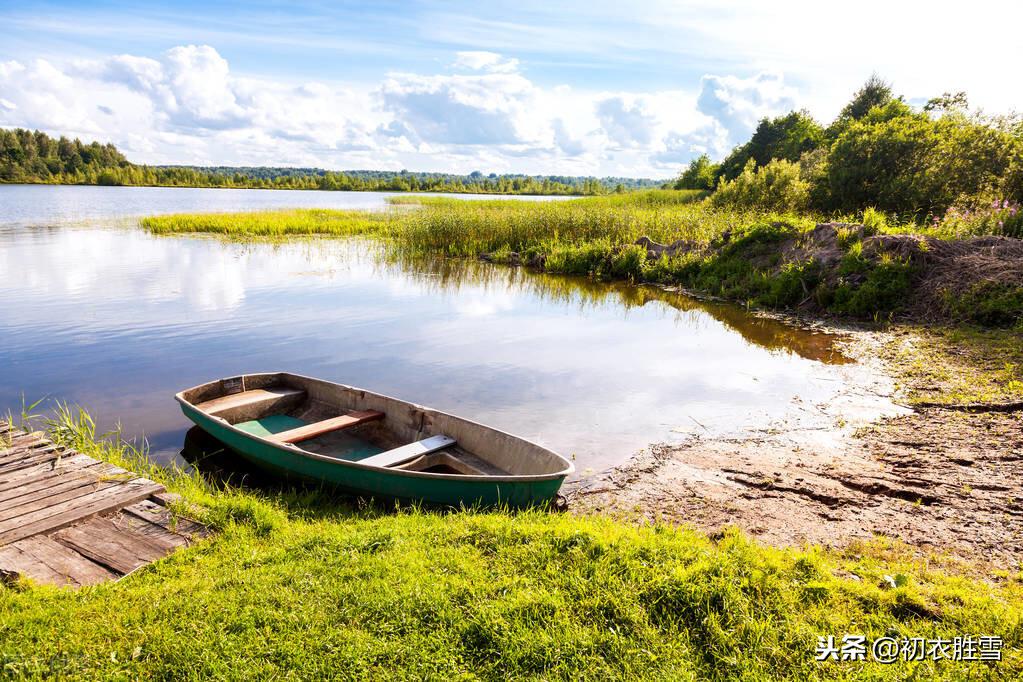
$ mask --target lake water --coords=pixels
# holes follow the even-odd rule
[[[752,317],[734,306],[701,304],[688,297],[650,287],[603,284],[469,261],[390,262],[371,244],[339,240],[308,240],[283,245],[230,243],[207,237],[155,237],[136,227],[130,217],[160,212],[304,206],[382,208],[386,194],[237,190],[0,186],[0,411],[20,411],[21,403],[46,396],[86,406],[104,429],[120,422],[126,435],[147,437],[155,459],[165,462],[176,459],[189,425],[171,397],[178,390],[215,378],[250,372],[286,370],[367,388],[466,416],[538,441],[574,458],[582,476],[612,466],[650,443],[679,441],[694,433],[719,435],[759,428],[830,402],[841,393],[849,375],[831,337]]]

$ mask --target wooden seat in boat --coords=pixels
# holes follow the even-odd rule
[[[347,414],[284,431],[268,436],[268,439],[278,442],[291,444],[311,439],[324,434],[356,426],[363,423],[384,418],[384,413],[367,409],[366,411],[354,411]]]
[[[359,460],[359,464],[366,464],[381,467],[390,467],[399,465],[426,454],[452,446],[456,443],[455,439],[442,435],[437,435]]]
[[[267,389],[256,389],[230,394],[199,403],[195,407],[211,416],[224,416],[229,412],[241,412],[250,413],[254,416],[259,416],[269,410],[297,405],[305,396],[305,390],[286,388],[269,388]]]

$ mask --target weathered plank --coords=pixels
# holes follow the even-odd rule
[[[59,481],[56,485],[30,492],[0,504],[0,523],[32,512],[36,510],[52,507],[62,502],[84,496],[108,487],[114,487],[126,481],[119,479],[107,480],[100,476],[69,477]]]
[[[13,437],[9,440],[5,439],[0,442],[0,462],[16,458],[25,451],[40,445],[47,445],[48,441],[42,436],[35,434],[24,434]]]
[[[133,514],[127,513],[126,508],[112,514],[108,517],[117,528],[125,529],[129,533],[140,535],[165,549],[169,553],[180,547],[186,546],[190,543],[188,538],[181,534],[171,531],[164,527],[151,522]]]
[[[0,464],[0,477],[4,477],[9,473],[32,466],[39,463],[61,459],[62,453],[55,448],[42,448],[37,451],[28,451],[23,457],[11,462]]]
[[[371,421],[382,419],[385,415],[381,412],[369,410],[365,411],[354,411],[348,414],[317,422],[267,436],[269,440],[284,443],[296,443],[311,439],[324,434],[356,426]]]
[[[21,575],[34,581],[53,584],[78,586],[95,584],[116,578],[117,574],[83,556],[76,551],[46,536],[35,536],[26,538],[0,548],[0,570]]]
[[[47,452],[57,450],[61,450],[59,446],[44,440],[39,440],[5,449],[0,457],[0,463],[4,464],[14,462],[28,456],[42,452]]]
[[[359,460],[359,463],[382,467],[394,466],[426,454],[454,445],[456,440],[444,435],[437,435]]]
[[[163,486],[142,478],[99,488],[86,495],[75,497],[15,518],[0,522],[0,546],[29,536],[62,528],[90,517],[112,511],[147,498],[151,495],[163,490]]]
[[[26,481],[45,476],[59,476],[69,471],[74,471],[80,468],[98,464],[98,461],[84,455],[72,454],[70,456],[57,460],[40,463],[9,473],[0,476],[0,491],[4,491],[18,487]]]
[[[273,405],[282,401],[295,400],[304,395],[305,391],[298,389],[276,388],[268,389],[254,389],[238,393],[223,396],[197,404],[195,407],[209,415],[214,416],[235,408],[265,404]]]
[[[168,555],[175,548],[162,545],[152,539],[123,527],[116,526],[110,517],[97,517],[56,532],[52,537],[90,559],[123,574],[127,574],[141,566]]]
[[[90,466],[83,466],[72,468],[60,468],[21,480],[20,485],[4,490],[0,490],[0,510],[21,503],[21,498],[41,494],[45,491],[53,494],[68,488],[73,484],[81,484],[85,482],[97,482],[105,478],[111,478],[119,475],[118,468],[94,461]]]
[[[40,582],[75,586],[86,585],[113,579],[189,544],[192,538],[205,537],[210,531],[194,521],[177,517],[166,507],[176,499],[159,485],[125,470],[52,444],[38,433],[26,434],[5,422],[0,422],[0,535],[0,575],[19,574]]]
[[[174,514],[166,507],[156,503],[151,498],[125,507],[122,511],[132,514],[151,523],[188,538],[195,537],[201,538],[208,537],[211,533],[207,527],[188,518]]]

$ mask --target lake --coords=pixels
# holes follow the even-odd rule
[[[120,423],[126,436],[147,438],[155,460],[176,461],[188,426],[172,397],[176,391],[215,378],[253,372],[286,370],[362,387],[449,411],[538,441],[574,458],[582,477],[607,468],[647,445],[702,435],[739,434],[821,410],[847,387],[853,368],[833,346],[833,337],[750,316],[733,305],[711,305],[652,287],[601,283],[476,262],[434,259],[397,263],[366,242],[313,239],[284,244],[245,244],[206,237],[155,237],[136,227],[137,216],[178,211],[222,211],[280,207],[385,208],[386,193],[366,193],[156,188],[15,186],[0,187],[0,410],[20,412],[22,402],[47,397],[85,406],[105,429]]]

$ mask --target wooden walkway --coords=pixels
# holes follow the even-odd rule
[[[78,586],[113,580],[208,535],[207,528],[193,521],[172,515],[166,506],[174,498],[165,492],[163,486],[125,470],[55,445],[39,433],[25,433],[0,419],[0,578],[11,579],[21,575],[41,583]]]

